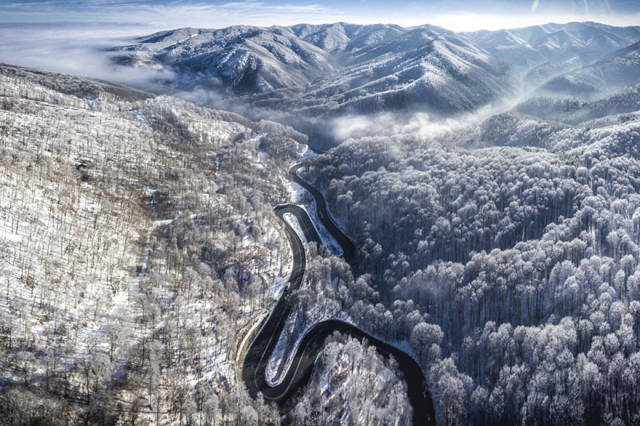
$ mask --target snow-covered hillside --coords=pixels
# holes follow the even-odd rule
[[[157,422],[164,425],[197,417],[202,421],[244,423],[242,409],[258,410],[267,422],[280,418],[276,410],[251,400],[236,380],[236,351],[241,337],[269,308],[278,289],[272,286],[289,269],[290,248],[270,205],[288,199],[288,189],[282,184],[289,163],[297,154],[302,135],[273,123],[252,123],[237,115],[204,109],[174,98],[154,96],[109,84],[2,65],[0,73],[0,415],[23,419],[14,424],[32,423],[44,413],[62,424],[93,423],[104,424]]]
[[[279,296],[292,264],[290,245],[271,207],[288,200],[287,169],[301,155],[304,135],[273,122],[252,122],[236,114],[202,108],[176,98],[158,96],[101,82],[0,64],[0,416],[13,424],[278,424],[285,419],[274,405],[250,398],[238,376],[244,341]],[[404,384],[393,363],[385,366],[382,359],[368,360],[360,342],[332,343],[325,356],[334,357],[341,346],[340,366],[319,363],[315,375],[329,375],[322,392],[339,391],[326,416],[383,418],[393,412],[405,419],[411,415]],[[352,394],[351,383],[381,374],[371,401],[335,406]],[[314,424],[317,412],[294,411],[290,418]],[[315,257],[304,281],[310,281],[327,261]]]
[[[316,99],[316,106],[312,107],[313,111],[321,112],[326,108],[341,111],[376,112],[410,108],[425,109],[441,114],[472,110],[508,93],[503,71],[489,55],[451,32],[438,27],[423,26],[392,36],[379,36],[373,43],[369,40],[359,44],[351,43],[342,54],[343,66],[338,76],[315,84],[305,94],[305,98]]]
[[[628,86],[640,83],[640,41],[606,56],[594,63],[563,75],[557,77],[545,83],[541,89],[545,92],[589,99],[595,96],[610,93]]]
[[[630,86],[610,94],[591,100],[583,100],[572,97],[560,97],[552,95],[542,95],[532,97],[514,107],[517,111],[538,117],[543,119],[571,124],[585,123],[591,120],[619,114],[623,114],[637,111],[640,107],[640,83],[634,86]]]
[[[334,24],[316,25],[303,24],[295,25],[291,28],[297,36],[327,51],[332,52],[337,51],[352,52],[382,42],[389,41],[403,33],[405,29],[397,25],[389,25],[381,24],[364,26],[339,22]]]
[[[557,72],[559,63],[569,67],[587,65],[614,51],[630,45],[640,40],[640,27],[616,27],[593,22],[573,22],[565,24],[548,24],[515,29],[509,29],[494,31],[480,31],[463,34],[474,43],[497,57],[526,72],[532,71],[526,78],[534,78],[539,82],[551,77]],[[564,68],[565,73],[570,69]]]
[[[117,49],[119,54],[115,59],[122,63],[132,63],[139,66],[169,67],[180,75],[184,74],[204,85],[229,87],[241,92],[262,92],[286,88],[295,89],[304,87],[312,80],[332,72],[334,68],[330,56],[320,48],[296,36],[291,29],[282,27],[264,28],[245,26],[236,26],[218,30],[207,30],[186,28],[159,33],[138,39],[139,44]]]
[[[365,26],[339,23],[326,25],[298,25],[291,27],[231,27],[219,30],[181,29],[151,35],[137,40],[137,44],[115,49],[115,60],[121,64],[143,67],[167,68],[176,73],[176,79],[169,84],[176,90],[197,87],[227,89],[251,95],[248,100],[258,105],[316,114],[346,110],[365,112],[416,107],[443,113],[471,110],[508,93],[504,71],[486,52],[450,31],[429,25],[410,29],[392,25],[373,25]]]

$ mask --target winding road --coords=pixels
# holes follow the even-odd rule
[[[335,223],[328,211],[325,198],[322,193],[299,176],[298,171],[304,164],[298,164],[289,169],[289,174],[291,179],[304,188],[312,195],[316,203],[317,215],[319,219],[337,242],[339,243],[343,251],[343,257],[347,262],[351,262],[355,253],[355,245],[340,229]],[[307,213],[303,211],[304,215],[308,217]]]
[[[287,287],[268,315],[263,319],[246,351],[241,373],[243,380],[252,398],[261,392],[265,400],[277,402],[283,411],[287,411],[294,403],[291,396],[303,387],[309,380],[314,363],[324,344],[327,337],[337,331],[360,340],[366,339],[384,357],[392,356],[397,360],[398,366],[407,384],[408,397],[413,409],[413,425],[426,425],[435,424],[432,400],[427,390],[425,377],[420,367],[411,356],[397,348],[376,338],[352,324],[339,320],[328,320],[317,323],[304,335],[297,347],[290,366],[276,386],[270,385],[266,378],[266,366],[281,334],[287,318],[292,310],[291,293],[301,286],[306,264],[304,246],[299,236],[284,218],[285,212],[294,215],[297,219],[307,241],[314,241],[322,245],[319,235],[305,210],[297,205],[286,204],[274,207],[275,212],[285,225],[285,231],[290,243],[293,255],[293,266]],[[341,246],[346,260],[351,261],[355,253],[355,245],[337,226],[328,213],[325,200],[321,193],[301,178],[297,173],[301,165],[296,165],[289,170],[291,179],[302,186],[311,193],[316,202],[318,218]]]

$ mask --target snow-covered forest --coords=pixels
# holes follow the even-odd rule
[[[248,397],[234,379],[236,339],[272,301],[274,280],[288,264],[288,249],[263,194],[279,200],[286,196],[278,177],[282,170],[276,161],[256,150],[256,138],[272,139],[277,127],[244,122],[240,117],[204,110],[174,99],[157,98],[116,87],[49,74],[45,76],[5,66],[1,70],[2,169],[0,239],[2,294],[0,304],[1,380],[4,390],[0,411],[18,425],[36,419],[52,419],[61,423],[145,422],[144,417],[166,420],[180,418],[229,419],[239,415]],[[299,144],[282,130],[278,137],[279,162],[296,153]],[[271,408],[252,404],[268,418],[278,417]],[[245,172],[258,166],[262,174]],[[41,398],[49,398],[51,403],[40,406]]]
[[[638,389],[640,382],[640,169],[638,120],[618,124],[603,123],[602,127],[552,131],[544,139],[548,149],[493,147],[464,150],[409,137],[353,139],[314,159],[302,172],[326,193],[332,212],[359,247],[354,281],[322,293],[345,308],[354,322],[392,341],[409,343],[428,375],[441,424],[513,424],[517,423],[564,424],[638,423],[640,417]]]
[[[0,69],[0,277],[0,412],[7,423],[87,424],[277,424],[281,419],[276,407],[251,399],[235,376],[242,336],[268,311],[290,266],[290,249],[270,205],[287,200],[286,168],[302,149],[303,135],[274,123],[245,121],[241,116],[204,109],[173,98],[154,96],[116,86],[54,74],[45,74],[3,65]],[[360,355],[359,343],[351,343],[351,350]]]
[[[0,64],[0,424],[306,425],[327,424],[406,425],[416,420],[414,382],[425,388],[437,425],[577,424],[640,425],[640,27],[620,27],[584,22],[495,31],[455,32],[431,25],[418,26],[330,24],[210,29],[183,28],[151,34],[101,51],[119,71],[162,72],[152,85],[154,94],[105,82]],[[304,339],[327,323],[350,326],[322,334],[319,342]],[[403,369],[402,354],[415,366],[416,380]]]
[[[394,373],[393,365],[388,367],[373,347],[361,343],[354,339],[345,339],[338,336],[333,341],[329,341],[320,356],[309,385],[309,391],[298,401],[292,412],[292,423],[297,424],[377,424],[404,425],[411,423],[410,408],[406,400],[406,384]]]

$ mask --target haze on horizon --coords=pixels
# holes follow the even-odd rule
[[[68,23],[81,24],[85,23],[136,24],[152,30],[159,30],[186,27],[216,28],[234,25],[250,25],[265,26],[304,23],[316,24],[338,22],[361,24],[386,23],[410,26],[425,24],[437,25],[456,31],[492,30],[541,24],[552,22],[563,23],[573,21],[596,21],[612,25],[640,25],[640,3],[634,0],[459,0],[411,1],[398,7],[381,0],[362,0],[345,2],[334,0],[319,2],[312,0],[217,1],[213,0],[65,0],[61,1],[41,0],[9,0],[0,5],[0,23]]]

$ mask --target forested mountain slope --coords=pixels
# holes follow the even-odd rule
[[[296,154],[301,136],[275,125],[264,127],[235,115],[206,110],[175,99],[153,96],[111,85],[1,65],[0,136],[1,161],[0,226],[0,274],[3,280],[0,301],[0,413],[17,424],[35,419],[63,423],[141,422],[153,418],[165,423],[197,414],[203,419],[242,419],[241,407],[254,406],[265,419],[278,419],[278,412],[251,401],[235,380],[235,352],[237,339],[270,304],[272,283],[288,265],[289,249],[269,205],[288,197],[280,179],[285,162]],[[257,140],[278,154],[279,159],[257,152]]]
[[[589,99],[599,95],[607,94],[625,87],[640,83],[640,41],[606,56],[592,64],[555,78],[545,83],[541,89],[550,93]]]
[[[593,119],[603,119],[607,117],[636,112],[640,104],[640,84],[636,84],[591,100],[587,100],[571,97],[561,97],[543,94],[534,96],[517,105],[513,110],[544,120],[575,125],[583,123],[587,126]]]
[[[308,162],[302,174],[325,192],[333,214],[359,247],[353,284],[325,288],[318,302],[321,306],[341,306],[356,323],[387,339],[410,344],[428,373],[439,423],[448,424],[568,424],[637,423],[640,419],[637,389],[640,383],[640,121],[636,111],[572,127],[512,113],[495,117],[477,131],[487,148],[468,149],[407,136],[352,139]]]
[[[174,98],[153,95],[102,82],[0,65],[0,412],[7,424],[43,423],[50,424],[189,423],[278,424],[282,416],[274,406],[250,398],[236,377],[241,340],[270,308],[291,264],[291,250],[271,206],[287,200],[290,192],[284,184],[289,164],[299,155],[305,136],[275,123],[249,121],[238,115],[201,108]],[[352,379],[348,368],[332,381],[337,392]],[[363,413],[379,411],[376,402],[351,406]],[[387,367],[377,366],[388,372],[390,384],[396,382],[402,399],[402,383]],[[348,362],[360,370],[363,363],[360,358]],[[340,352],[343,343],[331,347]],[[406,409],[406,400],[397,403]]]
[[[291,27],[231,27],[219,30],[181,29],[156,34],[136,40],[136,44],[114,49],[115,60],[123,65],[164,67],[176,73],[169,86],[178,89],[192,88],[227,89],[247,94],[247,101],[260,106],[274,106],[287,110],[328,113],[345,110],[364,112],[412,108],[422,108],[441,113],[467,111],[489,102],[509,91],[504,79],[504,71],[487,53],[450,31],[434,26],[425,26],[408,29],[392,25],[371,25],[365,26],[339,23],[327,25],[298,25]]]
[[[334,70],[330,56],[320,48],[299,38],[288,28],[274,28],[268,29],[245,26],[237,26],[218,30],[208,30],[187,28],[159,33],[138,39],[139,44],[117,49],[121,55],[117,59],[122,62],[132,62],[138,65],[149,64],[169,67],[181,76],[199,79],[204,79],[203,83],[213,86],[217,84],[243,92],[261,92],[285,88],[295,89],[306,86],[310,81]]]
[[[637,159],[638,132],[640,125],[640,86],[635,86],[606,97],[593,101],[583,101],[567,98],[563,99],[544,97],[535,97],[518,105],[512,111],[492,116],[477,126],[459,135],[459,142],[466,146],[501,146],[542,147],[567,154],[577,147],[589,146],[591,148],[609,146],[612,152],[625,153]]]
[[[592,64],[615,51],[626,47],[640,40],[640,26],[616,27],[593,22],[573,22],[565,24],[548,24],[521,28],[492,31],[479,31],[465,34],[473,43],[489,52],[497,58],[505,61],[524,73],[524,83],[532,85],[537,85],[557,75]]]
[[[305,98],[315,99],[320,108],[311,108],[320,112],[329,105],[335,104],[338,111],[376,112],[409,109],[413,108],[427,110],[440,114],[447,114],[472,110],[508,93],[504,72],[489,55],[451,32],[438,27],[425,26],[405,31],[397,36],[361,46],[348,45],[348,49],[342,52],[344,66],[337,77],[313,85],[305,94]]]

